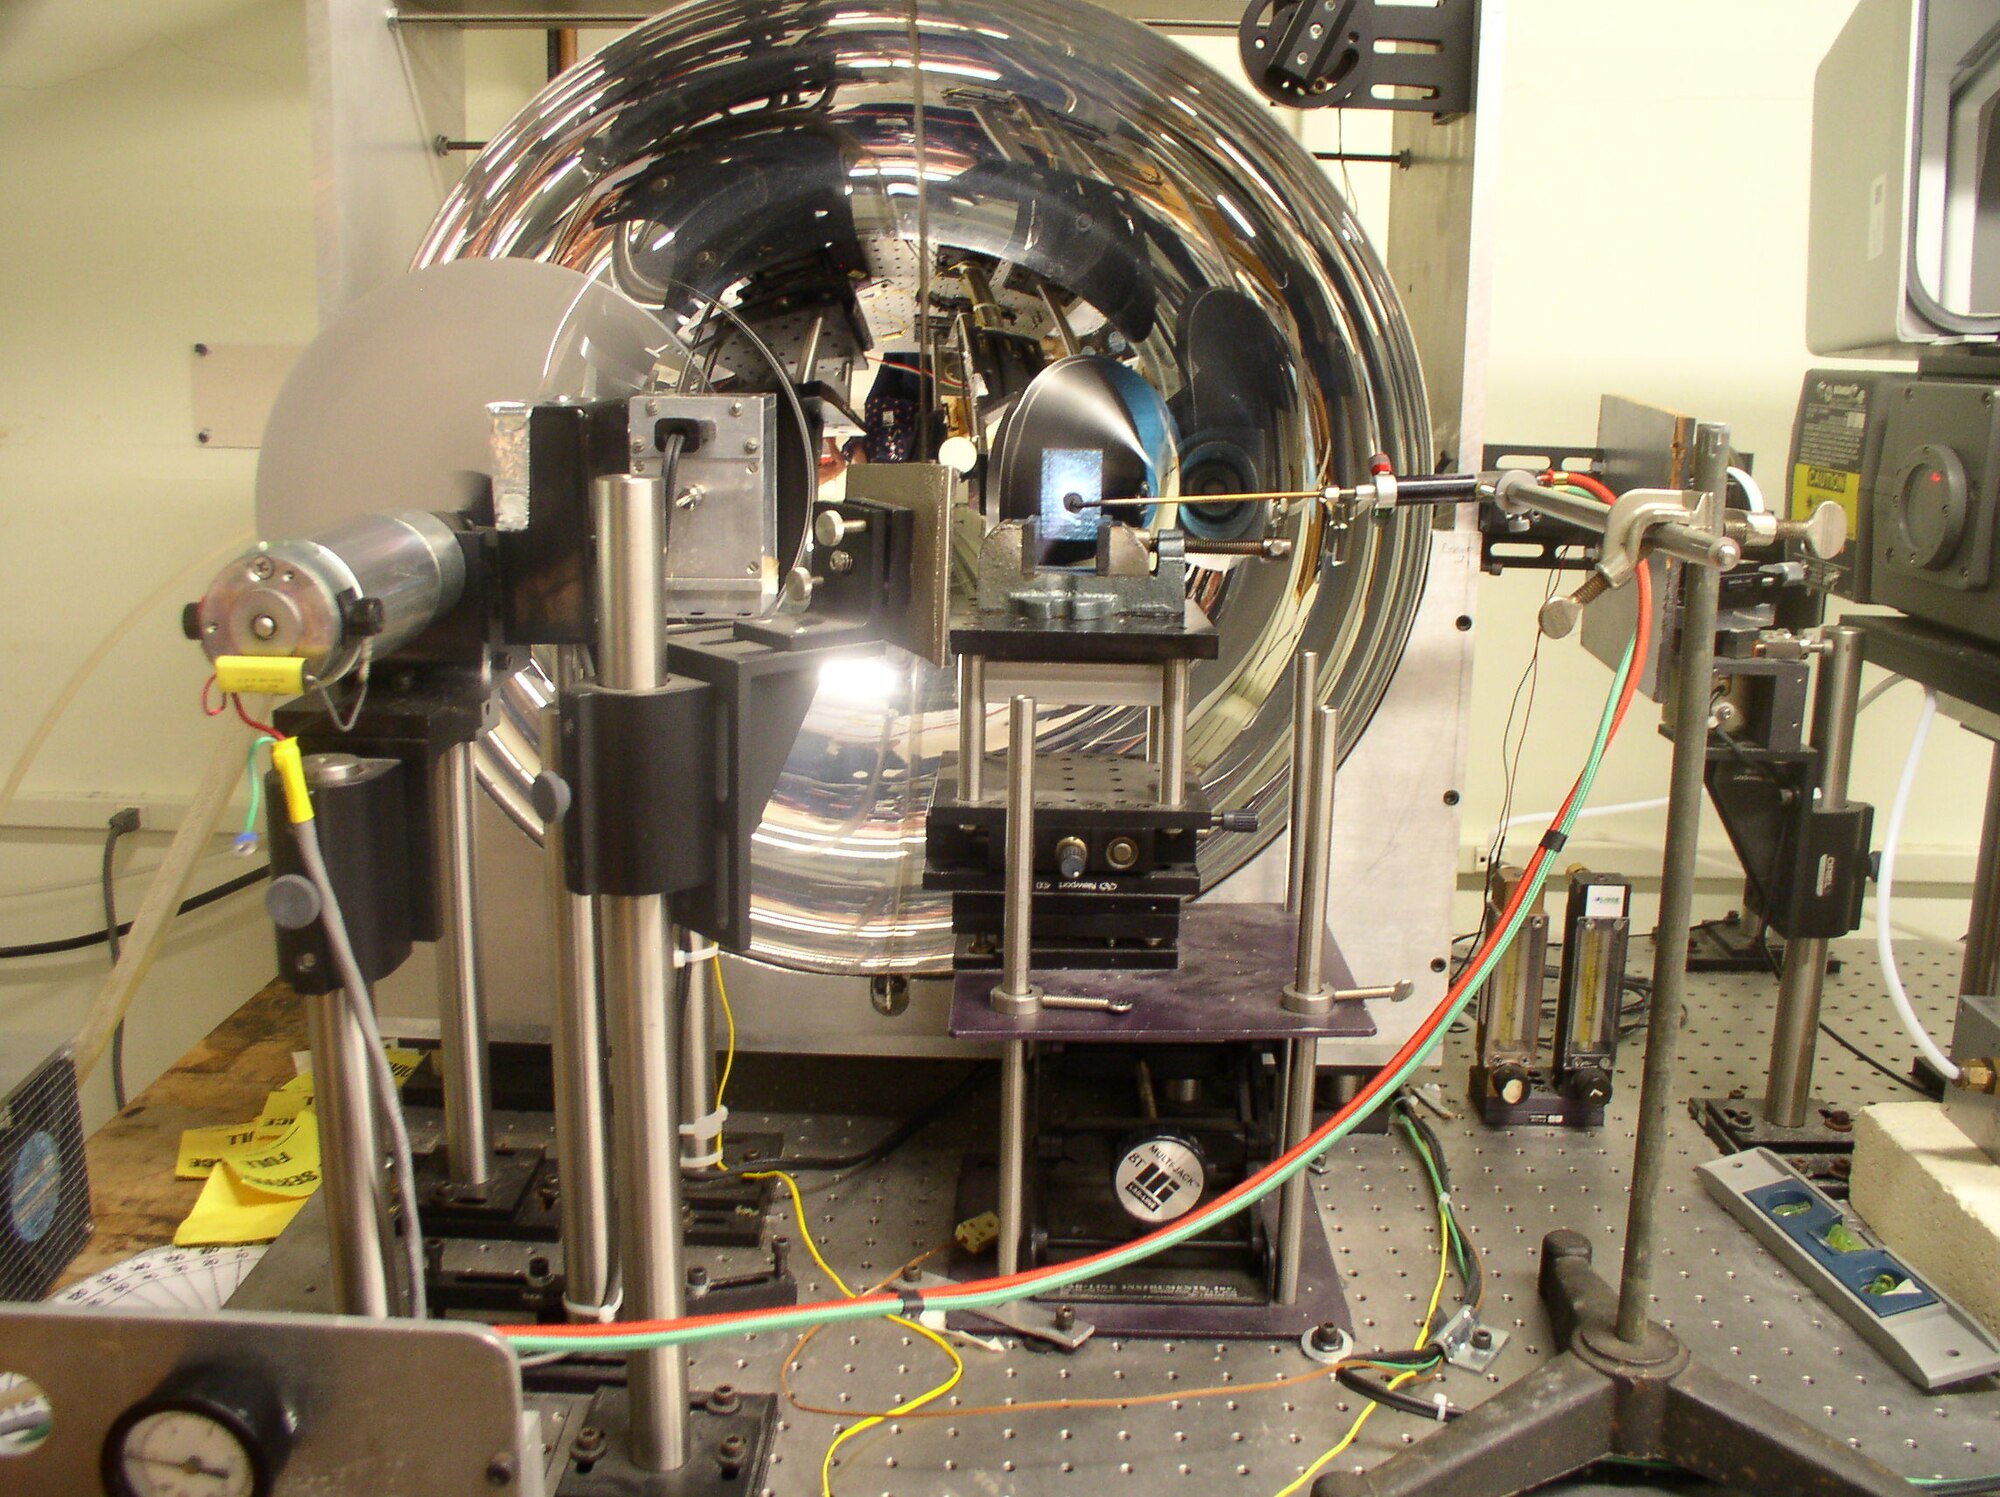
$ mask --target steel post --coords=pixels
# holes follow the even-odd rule
[[[1685,562],[1678,569],[1684,580],[1673,721],[1674,736],[1653,979],[1616,1330],[1622,1340],[1636,1344],[1645,1334],[1651,1297],[1657,1214],[1669,1140],[1676,1049],[1684,992],[1706,764],[1720,574],[1710,566]],[[1728,427],[1703,423],[1696,430],[1695,485],[1712,497],[1703,507],[1710,517],[1718,516],[1727,481]]]
[[[600,967],[612,1060],[615,1169],[623,1285],[623,1317],[632,1320],[676,1319],[684,1310],[681,1209],[679,1069],[680,1020],[670,955],[676,943],[664,894],[598,896]],[[665,490],[662,480],[621,475],[598,479],[592,488],[597,551],[597,665],[599,686],[616,691],[650,692],[664,684],[664,606]],[[673,1471],[686,1462],[688,1406],[684,1352],[676,1346],[629,1353],[629,1456],[642,1470]]]
[[[432,778],[433,839],[436,858],[441,935],[436,945],[439,1000],[439,1058],[443,1081],[444,1133],[450,1180],[455,1186],[475,1191],[489,1183],[493,1173],[489,1055],[476,926],[477,899],[474,840],[475,790],[474,743],[453,744],[439,756]]]
[[[1303,650],[1296,655],[1292,674],[1293,698],[1290,819],[1288,832],[1290,868],[1286,892],[1286,910],[1296,914],[1301,891],[1311,804],[1311,767],[1315,711],[1318,705],[1319,654]]]
[[[960,799],[965,802],[977,802],[984,793],[983,776],[985,753],[985,663],[982,656],[961,655],[959,659],[959,737]]]
[[[610,1217],[610,1182],[602,998],[598,980],[596,912],[592,899],[568,890],[564,825],[560,818],[544,823],[544,884],[551,914],[555,1004],[551,1049],[566,1302],[582,1316],[608,1304],[614,1282]],[[541,743],[545,771],[560,776],[560,707],[553,701],[541,713]],[[565,648],[559,657],[558,686],[572,685],[576,671],[574,651]]]
[[[1032,984],[1032,905],[1035,853],[1034,830],[1034,775],[1036,706],[1034,698],[1018,694],[1011,699],[1007,766],[1005,876],[1002,943],[1002,979],[989,1000],[996,1011],[1013,1015],[1032,1014],[1041,1008],[1041,992]]]
[[[1163,668],[1161,705],[1159,713],[1159,804],[1176,809],[1184,804],[1186,791],[1186,734],[1189,706],[1189,663],[1185,658],[1169,661]]]
[[[1281,1187],[1279,1224],[1276,1245],[1276,1299],[1279,1304],[1296,1304],[1299,1288],[1305,1224],[1313,1209],[1309,1170],[1300,1170]],[[1284,1125],[1281,1147],[1287,1151],[1300,1143],[1312,1130],[1316,1076],[1317,1039],[1296,1039],[1287,1043],[1287,1064],[1284,1085]]]
[[[389,1218],[381,1144],[372,1097],[366,1040],[340,990],[307,999],[308,1039],[313,1059],[315,1107],[319,1122],[323,1201],[329,1241],[334,1307],[341,1314],[386,1318],[393,1312],[387,1240]]]
[[[1004,1043],[1002,1058],[998,1200],[999,1234],[997,1244],[998,1272],[1005,1276],[1018,1271],[1020,1246],[1026,1227],[1026,1176],[1030,1137],[1028,1107],[1027,1042],[1017,1040]]]
[[[713,1016],[712,956],[693,957],[696,952],[714,952],[710,943],[690,931],[680,941],[682,1001],[681,1100],[683,1134],[683,1169],[696,1174],[716,1168],[717,1136],[709,1122],[716,1105],[717,1076]]]
[[[1305,821],[1306,835],[1300,864],[1301,882],[1297,907],[1297,951],[1294,984],[1283,992],[1283,1005],[1288,1011],[1311,1015],[1323,1014],[1331,1007],[1335,995],[1324,979],[1324,964],[1336,774],[1338,762],[1338,713],[1333,707],[1316,707],[1308,757],[1308,803]]]
[[[1803,1126],[1809,1102],[1827,955],[1825,938],[1788,936],[1776,1012],[1764,1110],[1766,1119],[1783,1127]],[[1818,808],[1829,811],[1845,807],[1860,691],[1863,637],[1859,629],[1840,625],[1825,632],[1830,649],[1818,659],[1811,743],[1819,755]]]

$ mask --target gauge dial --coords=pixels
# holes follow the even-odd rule
[[[116,1454],[121,1497],[258,1497],[258,1465],[239,1430],[213,1415],[190,1408],[167,1408],[143,1415],[126,1429]]]
[[[291,1452],[297,1425],[273,1379],[250,1367],[214,1366],[183,1371],[119,1416],[106,1436],[101,1459],[102,1482],[112,1497],[267,1497]]]

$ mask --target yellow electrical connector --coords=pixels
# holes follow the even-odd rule
[[[993,1212],[985,1212],[959,1223],[954,1230],[954,1237],[959,1246],[968,1253],[977,1254],[999,1238],[1000,1224],[997,1214]]]
[[[304,676],[306,661],[304,657],[224,655],[213,660],[217,687],[225,694],[255,694],[279,696],[299,696],[306,691]]]
[[[294,738],[283,738],[271,743],[272,765],[279,775],[283,787],[289,820],[296,825],[312,820],[314,815],[302,764],[302,758],[298,740]]]

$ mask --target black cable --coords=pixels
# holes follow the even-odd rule
[[[1913,1483],[1916,1492],[1934,1497],[1990,1497],[1994,1494],[2000,1494],[2000,1475]]]
[[[1929,1098],[1933,1094],[1912,1078],[1897,1072],[1884,1062],[1863,1050],[1822,1020],[1818,1026],[1821,1032],[1855,1057],[1897,1084]]]
[[[1428,1154],[1430,1167],[1435,1169],[1444,1197],[1441,1206],[1445,1229],[1453,1245],[1462,1281],[1461,1305],[1476,1308],[1482,1304],[1485,1288],[1483,1254],[1457,1220],[1455,1206],[1451,1201],[1451,1177],[1441,1139],[1425,1118],[1420,1116],[1407,1091],[1398,1096],[1398,1112],[1414,1136],[1413,1140],[1420,1151]]]
[[[886,1158],[924,1128],[941,1117],[988,1077],[994,1068],[989,1062],[974,1068],[926,1106],[907,1116],[889,1130],[873,1145],[846,1155],[782,1158],[770,1163],[759,1162],[759,1169],[797,1172],[818,1172],[839,1173],[868,1167]]]
[[[1372,1402],[1426,1419],[1449,1422],[1463,1416],[1465,1411],[1447,1403],[1442,1406],[1420,1400],[1397,1389],[1378,1384],[1364,1376],[1358,1366],[1344,1365],[1336,1371],[1336,1380],[1343,1386]]]
[[[100,884],[104,922],[104,938],[109,948],[110,965],[115,969],[120,959],[120,932],[117,918],[114,873],[114,863],[118,844],[123,837],[137,830],[140,824],[140,808],[126,806],[109,817],[101,859]],[[114,1028],[111,1039],[109,1061],[116,1108],[122,1112],[128,1101],[124,1070],[125,1019],[121,1018]]]
[[[106,928],[81,935],[42,942],[0,947],[0,960],[17,959],[62,954],[108,944],[113,927],[108,924]],[[268,873],[268,867],[261,867],[187,899],[177,908],[176,915],[188,914],[264,880]],[[130,933],[132,922],[115,925],[116,934],[121,937]]]

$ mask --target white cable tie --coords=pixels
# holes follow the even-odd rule
[[[622,1307],[623,1295],[622,1288],[608,1304],[596,1305],[578,1304],[564,1295],[561,1301],[568,1318],[599,1324],[607,1324],[616,1320]]]
[[[678,1130],[680,1138],[690,1142],[703,1142],[719,1136],[730,1114],[726,1106],[718,1105],[713,1111],[693,1121],[680,1124]]]
[[[1433,1395],[1433,1400],[1436,1411],[1436,1421],[1442,1423],[1448,1420],[1448,1399],[1444,1393],[1440,1392]]]
[[[683,968],[701,962],[718,959],[723,951],[718,945],[710,944],[684,951],[677,949],[673,955],[673,963],[676,968]]]

